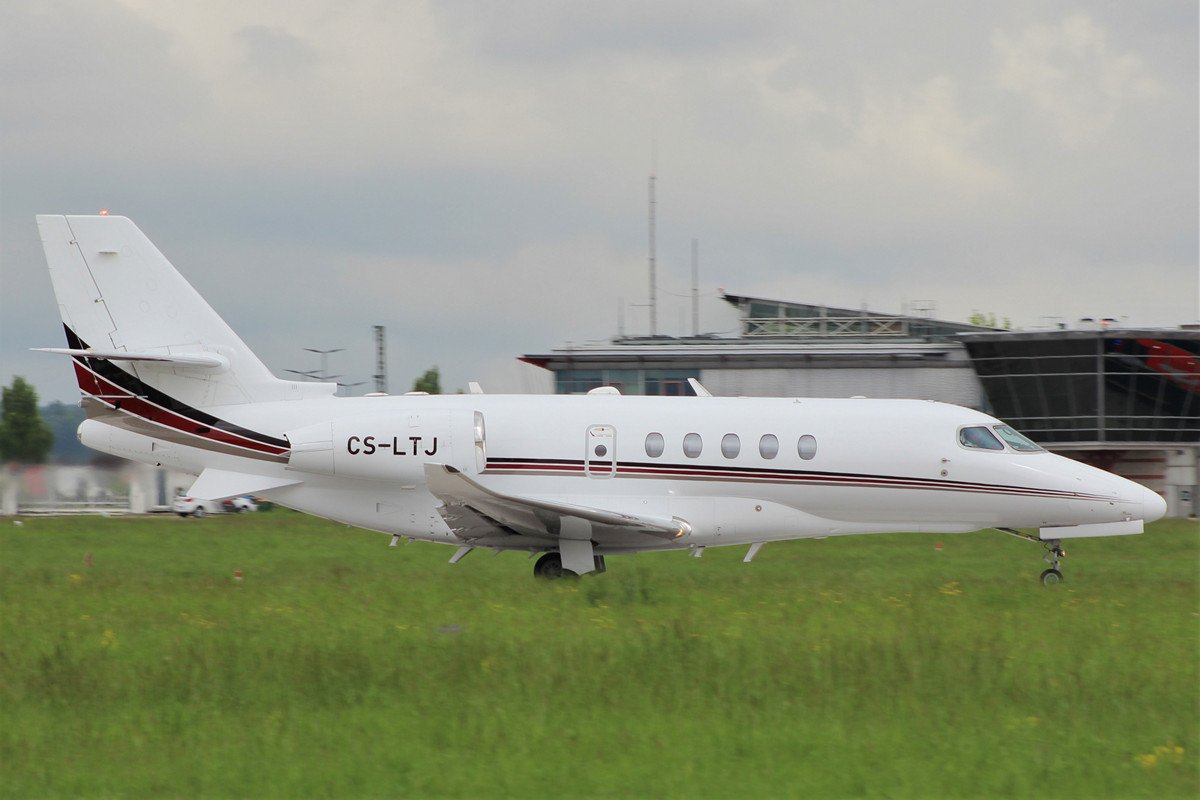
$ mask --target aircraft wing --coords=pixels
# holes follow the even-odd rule
[[[451,466],[439,464],[426,464],[425,469],[427,485],[431,493],[444,503],[438,511],[456,535],[469,542],[499,533],[513,533],[542,538],[556,539],[561,537],[564,519],[586,520],[593,529],[615,528],[668,540],[678,539],[690,532],[691,526],[682,519],[645,516],[548,499],[504,494],[483,487]]]

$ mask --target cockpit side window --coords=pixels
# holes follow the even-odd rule
[[[959,442],[962,446],[973,449],[998,450],[1004,450],[1004,444],[986,427],[980,425],[961,428],[958,435]]]
[[[996,425],[992,427],[999,437],[1013,449],[1022,452],[1031,452],[1042,451],[1041,447],[1008,425]]]

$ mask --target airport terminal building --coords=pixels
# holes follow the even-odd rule
[[[724,294],[738,318],[737,336],[616,337],[610,341],[563,346],[548,353],[526,355],[521,360],[552,371],[557,393],[584,393],[600,386],[613,386],[626,394],[692,395],[687,379],[693,377],[718,396],[883,397],[931,399],[979,409],[1008,422],[1050,450],[1099,466],[1140,482],[1165,496],[1170,516],[1195,516],[1200,508],[1200,327],[1122,330],[1084,321],[1079,329],[1016,332],[914,316],[886,314]]]

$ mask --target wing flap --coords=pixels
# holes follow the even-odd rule
[[[653,517],[541,498],[502,494],[483,487],[454,468],[444,464],[426,464],[425,469],[427,485],[431,493],[444,503],[439,512],[457,535],[473,534],[482,529],[480,522],[490,520],[498,526],[519,534],[559,538],[564,518],[583,519],[595,526],[623,529],[667,540],[679,539],[691,532],[691,526],[683,519]]]

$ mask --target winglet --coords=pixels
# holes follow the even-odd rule
[[[713,396],[697,379],[688,377],[687,381],[695,393],[699,397],[711,397]]]

